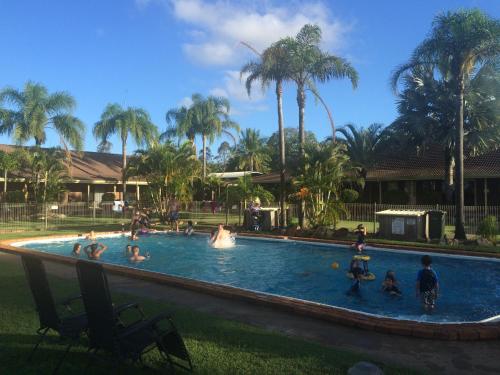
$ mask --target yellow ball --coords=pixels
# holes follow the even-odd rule
[[[331,264],[331,268],[334,269],[338,269],[340,267],[339,264],[340,263],[334,262]]]

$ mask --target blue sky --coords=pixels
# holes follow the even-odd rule
[[[96,143],[90,131],[107,103],[116,102],[124,106],[135,106],[147,109],[161,131],[166,127],[164,116],[167,110],[186,102],[192,93],[224,95],[231,100],[233,117],[243,128],[252,127],[261,130],[262,135],[269,135],[277,129],[274,92],[261,93],[257,86],[251,100],[247,97],[238,75],[239,68],[254,55],[237,42],[243,39],[261,50],[284,35],[294,35],[304,23],[316,23],[322,27],[324,36],[323,48],[350,60],[360,74],[359,88],[353,91],[348,81],[334,81],[319,87],[330,107],[338,127],[350,122],[363,127],[375,122],[388,124],[396,117],[395,100],[388,83],[391,70],[408,58],[412,50],[427,34],[434,16],[440,12],[460,8],[477,7],[496,17],[500,16],[499,2],[490,0],[440,0],[401,1],[395,0],[265,1],[152,0],[16,1],[0,0],[0,43],[2,50],[0,61],[0,87],[9,86],[20,88],[28,80],[41,82],[51,91],[67,90],[76,98],[78,105],[75,114],[87,124],[84,149],[95,152]],[[306,129],[314,131],[320,139],[332,134],[324,110],[309,97],[306,110]],[[298,118],[294,87],[290,84],[285,87],[284,108],[285,126],[296,127]],[[46,146],[58,145],[58,137],[50,136]],[[120,152],[120,143],[113,138],[113,151]],[[11,143],[10,139],[2,134],[0,143]],[[132,143],[128,150],[136,149]]]

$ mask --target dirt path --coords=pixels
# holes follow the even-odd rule
[[[110,276],[109,280],[112,290],[163,301],[245,323],[337,348],[366,354],[380,361],[417,369],[430,374],[455,374],[459,375],[482,374],[500,374],[500,341],[460,342],[430,340],[391,335],[342,326],[240,301],[226,299],[162,285],[114,276]],[[76,281],[75,270],[68,266],[54,263],[45,265],[51,274]],[[0,258],[1,262],[11,262],[20,264],[17,256],[2,254]]]

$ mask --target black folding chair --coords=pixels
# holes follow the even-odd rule
[[[53,330],[57,332],[61,339],[68,339],[69,342],[53,373],[56,373],[60,367],[71,347],[78,342],[81,334],[87,328],[87,319],[85,314],[60,316],[58,309],[50,289],[45,268],[41,260],[35,256],[23,255],[22,260],[29,286],[31,290],[35,303],[40,323],[40,328],[36,331],[40,337],[29,355],[28,360],[32,359],[35,352],[46,336],[49,330]],[[70,305],[73,301],[82,298],[79,296],[66,299],[60,303],[72,313]]]
[[[109,353],[117,360],[115,364],[119,367],[125,360],[130,360],[134,363],[139,362],[143,364],[142,356],[156,347],[165,358],[171,371],[177,366],[192,372],[192,363],[188,352],[182,339],[168,314],[161,314],[147,320],[138,304],[132,303],[116,308],[113,305],[106,275],[101,264],[94,262],[79,260],[76,265],[79,282],[83,300],[88,319],[89,352],[90,356],[87,369],[93,358],[97,358],[97,352],[102,351]],[[134,307],[140,314],[139,319],[131,324],[126,325],[121,317],[121,313]]]

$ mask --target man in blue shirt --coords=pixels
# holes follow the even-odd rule
[[[439,284],[437,275],[435,271],[431,269],[432,260],[429,255],[424,255],[421,260],[423,267],[417,274],[416,289],[416,296],[421,298],[423,304],[424,310],[430,310],[434,309],[436,300],[438,296],[439,288]]]

